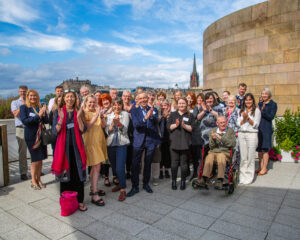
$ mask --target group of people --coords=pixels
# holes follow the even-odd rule
[[[229,153],[231,149],[235,149],[234,160],[238,162],[240,167],[240,184],[249,184],[253,181],[255,172],[259,175],[267,174],[268,152],[272,145],[272,122],[277,110],[277,105],[272,99],[271,91],[267,88],[263,89],[257,105],[252,93],[246,93],[248,87],[242,82],[238,87],[238,95],[231,95],[229,91],[224,91],[221,98],[216,92],[201,93],[196,96],[194,92],[189,92],[185,95],[179,90],[175,91],[171,102],[164,91],[157,92],[152,91],[146,92],[138,88],[133,95],[128,91],[124,91],[119,99],[117,89],[111,89],[109,94],[98,91],[92,94],[86,85],[81,88],[80,95],[71,89],[64,89],[58,85],[55,90],[56,97],[50,100],[47,109],[45,104],[41,104],[38,92],[34,90],[28,90],[26,86],[19,86],[19,92],[20,98],[12,102],[11,108],[15,117],[16,135],[19,144],[20,166],[20,173],[23,180],[27,179],[26,144],[31,156],[31,187],[37,191],[46,187],[41,180],[42,160],[47,159],[47,146],[43,144],[41,136],[44,124],[49,123],[56,141],[52,143],[53,155],[52,172],[60,182],[60,191],[73,191],[78,192],[77,196],[80,211],[88,210],[83,202],[84,196],[84,183],[88,175],[91,183],[90,194],[92,203],[98,206],[105,206],[103,198],[106,193],[98,187],[98,180],[100,175],[104,176],[106,186],[110,186],[109,171],[111,166],[114,185],[112,192],[120,191],[118,200],[123,201],[139,192],[139,174],[143,173],[143,189],[149,193],[153,192],[149,183],[152,176],[154,186],[160,183],[158,179],[169,178],[171,169],[172,189],[177,190],[177,176],[179,165],[181,171],[180,189],[185,190],[187,177],[197,178],[200,159],[205,159],[203,176],[197,180],[199,186],[205,186],[211,176],[214,162],[217,162],[217,177],[216,188],[222,189],[226,163],[229,159]],[[126,192],[126,178],[131,178],[132,186],[131,190]],[[258,152],[260,164],[256,171],[255,164],[256,152]]]

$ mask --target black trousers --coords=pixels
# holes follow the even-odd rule
[[[160,147],[161,149],[161,157],[160,168],[166,167],[164,168],[170,168],[171,166],[171,160],[170,151],[170,147],[168,142],[163,142]]]
[[[60,185],[60,194],[65,191],[73,191],[78,193],[77,198],[77,199],[79,203],[83,203],[84,197],[84,182],[80,181],[78,170],[76,162],[75,154],[73,146],[70,146],[69,151],[69,167],[70,181],[68,182],[61,182]]]
[[[200,145],[192,145],[191,148],[192,158],[193,170],[197,172],[197,171],[199,164],[199,159],[201,162],[201,156],[202,146]]]
[[[126,172],[130,172],[131,171],[131,167],[133,154],[133,147],[131,143],[127,148],[127,152],[126,163]]]
[[[170,149],[171,155],[171,164],[172,180],[176,180],[177,178],[178,167],[180,163],[181,173],[181,179],[185,181],[187,175],[188,165],[188,155],[190,151],[188,150],[178,150]]]

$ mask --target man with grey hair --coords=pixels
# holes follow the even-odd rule
[[[28,89],[26,85],[22,85],[20,86],[19,87],[19,95],[20,97],[16,100],[12,101],[11,106],[11,112],[13,113],[15,122],[16,132],[16,136],[18,144],[19,162],[19,169],[21,177],[21,180],[27,180],[28,178],[27,173],[28,169],[27,160],[27,147],[24,136],[24,126],[20,118],[20,106],[24,104],[25,104],[26,98],[26,94]]]
[[[226,163],[229,159],[230,155],[230,151],[236,144],[236,139],[234,130],[231,128],[226,126],[227,122],[226,117],[222,115],[219,115],[216,122],[217,126],[210,131],[209,142],[209,149],[210,149],[206,158],[203,173],[203,177],[195,182],[201,187],[207,187],[207,180],[211,175],[213,167],[214,162],[217,162],[218,168],[217,183],[216,181],[215,188],[222,191],[223,187],[223,181],[225,173]]]
[[[118,90],[116,88],[112,88],[111,90],[110,88],[110,93],[109,93],[112,99],[113,100],[117,98],[118,94]]]
[[[84,85],[82,86],[81,86],[80,90],[80,94],[82,97],[83,98],[90,94],[90,90],[88,86]]]

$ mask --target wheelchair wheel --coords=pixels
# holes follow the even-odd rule
[[[238,170],[234,170],[233,173],[233,180],[234,188],[236,188],[238,184],[238,178],[239,174]]]
[[[230,195],[233,194],[234,190],[234,188],[235,188],[233,183],[229,184],[229,186],[225,189],[225,193],[226,195]]]
[[[199,190],[200,189],[199,184],[198,186],[196,182],[198,178],[195,178],[191,180],[190,185],[193,190]]]

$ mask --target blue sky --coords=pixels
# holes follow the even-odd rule
[[[193,54],[196,53],[197,69],[202,81],[202,38],[204,30],[212,23],[220,18],[237,10],[263,1],[257,0],[92,0],[0,0],[0,66],[1,96],[8,96],[16,93],[19,84],[27,84],[29,88],[37,89],[42,96],[54,91],[54,87],[64,80],[78,76],[81,79],[88,79],[99,85],[109,85],[115,87],[134,87],[138,85],[144,85],[154,87],[173,87],[176,83],[181,87],[187,87],[192,69]]]

